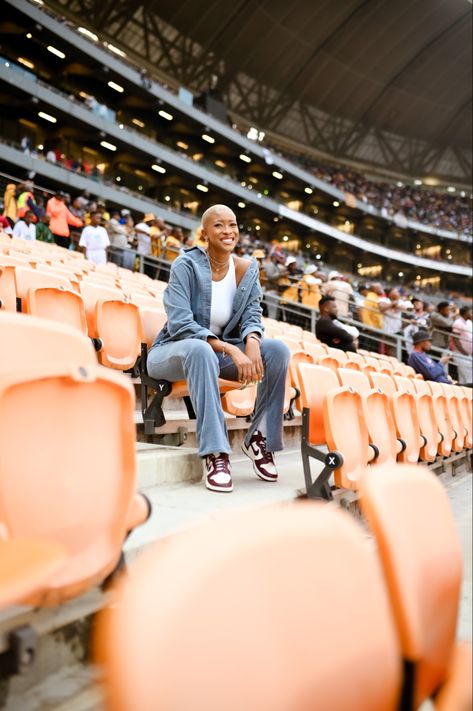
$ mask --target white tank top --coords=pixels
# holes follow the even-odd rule
[[[223,279],[219,281],[212,281],[212,292],[210,322],[210,329],[216,336],[220,336],[231,317],[234,298],[237,286],[236,287],[235,265],[233,257],[230,257],[229,267],[227,273]]]

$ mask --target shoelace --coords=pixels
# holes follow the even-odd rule
[[[228,473],[227,460],[222,456],[216,458],[213,454],[208,456],[212,464],[216,471],[213,473]]]
[[[266,463],[274,464],[273,454],[267,451],[266,446],[266,440],[263,435],[259,434],[255,439],[260,448],[261,453],[263,461]]]

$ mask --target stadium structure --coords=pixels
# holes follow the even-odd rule
[[[473,703],[471,608],[472,361],[471,356],[472,198],[472,0],[236,0],[232,5],[218,0],[0,0],[0,197],[4,195],[0,228],[0,711],[423,711],[468,711]],[[236,216],[242,250],[235,264],[235,288],[240,299],[258,263],[262,314],[252,301],[229,338],[204,335],[221,368],[194,392],[189,368],[183,380],[153,377],[148,356],[158,333],[179,342],[171,318],[184,319],[178,299],[190,284],[171,280],[186,257],[185,246],[203,246],[201,216],[213,205],[226,205]],[[289,364],[279,384],[284,450],[269,453],[266,416],[277,392],[267,398],[256,450],[248,442],[270,375],[230,376],[223,365],[237,330],[245,354],[264,351],[263,332]],[[231,454],[199,450],[204,411],[213,387]],[[78,242],[83,226],[109,230],[111,219],[129,233],[125,247],[107,243],[102,262]],[[52,200],[68,203],[71,231],[33,239]],[[205,250],[213,287],[222,266],[211,263],[210,236]],[[325,319],[345,337],[325,337],[319,323]],[[330,288],[331,281],[352,285],[346,299]],[[256,328],[243,334],[244,319],[256,317]],[[241,278],[239,257],[252,263]],[[424,372],[411,358],[413,352],[428,366]],[[399,319],[398,329],[388,329],[386,318]],[[272,287],[271,265],[281,277]],[[195,300],[188,311],[197,325]],[[28,203],[38,211],[27,221]]]

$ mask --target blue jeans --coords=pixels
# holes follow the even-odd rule
[[[229,357],[215,352],[205,340],[191,338],[172,342],[152,348],[148,356],[147,365],[149,375],[156,379],[164,379],[174,382],[185,378],[196,417],[196,426],[200,457],[215,452],[231,453],[223,411],[221,406],[218,382],[218,377],[238,381],[237,368]],[[258,386],[254,418],[245,438],[245,443],[248,444],[252,436],[265,414],[267,447],[268,451],[274,452],[283,449],[283,410],[286,378],[290,355],[288,347],[279,340],[263,339],[261,343],[261,352],[264,368],[264,378]],[[239,343],[238,347],[244,351],[244,343]]]

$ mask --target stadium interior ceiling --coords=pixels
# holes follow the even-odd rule
[[[198,96],[209,90],[209,77],[214,77],[213,93],[221,98],[233,119],[264,130],[268,135],[295,142],[305,152],[311,149],[322,155],[401,175],[448,178],[462,184],[471,185],[472,115],[472,41],[470,0],[343,0],[238,0],[231,4],[216,0],[151,1],[129,0],[46,0],[46,4],[82,24],[87,17],[87,25],[120,47],[175,88],[182,84]]]

